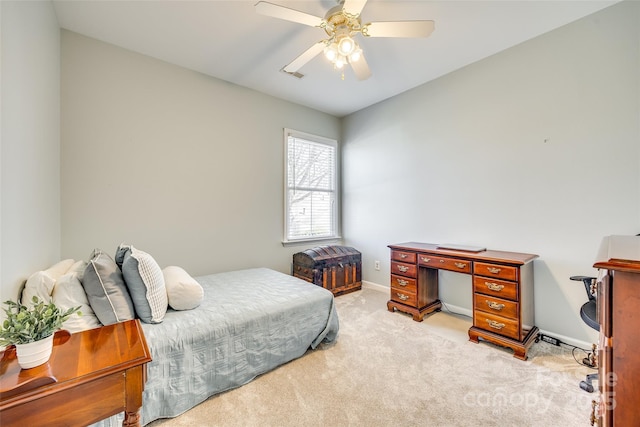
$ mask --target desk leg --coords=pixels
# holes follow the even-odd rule
[[[123,423],[123,427],[140,427],[140,415],[139,411],[142,406],[142,393],[144,389],[144,385],[146,369],[146,365],[141,365],[129,369],[125,372],[126,392],[126,400],[125,417]]]
[[[439,311],[442,305],[440,301],[441,300],[437,300],[428,305],[428,306],[421,309],[405,305],[392,300],[387,301],[387,310],[394,313],[394,309],[403,312],[411,314],[413,316],[413,320],[418,322],[422,322],[425,316],[435,311]]]
[[[139,411],[134,413],[126,411],[125,413],[125,417],[123,423],[123,427],[139,427],[141,426],[140,421],[140,416]]]
[[[510,348],[514,351],[514,357],[523,360],[527,360],[527,352],[530,346],[534,343],[539,331],[537,327],[534,326],[527,335],[523,341],[519,341],[483,330],[472,325],[468,332],[470,341],[476,343],[480,343],[480,338],[497,345]]]

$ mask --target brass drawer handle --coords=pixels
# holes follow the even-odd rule
[[[400,286],[407,286],[409,282],[408,281],[403,279],[397,278],[397,281]]]
[[[409,267],[400,265],[396,266],[398,267],[399,271],[403,272],[407,272],[409,269]]]
[[[445,263],[445,260],[442,260],[441,258],[440,263]]]
[[[398,298],[403,301],[405,301],[409,299],[409,296],[399,293],[397,293]]]
[[[408,257],[408,255],[403,253],[402,253],[398,256],[402,259],[404,259]]]
[[[488,271],[493,274],[498,274],[501,270],[501,268],[489,267],[487,267]]]
[[[421,257],[422,261],[426,263],[428,263],[432,260],[429,258]]]
[[[488,288],[489,289],[496,292],[500,292],[505,286],[501,284],[497,284],[492,282],[485,282],[485,284]]]
[[[456,262],[455,265],[456,267],[461,268],[461,269],[466,268],[467,264],[458,262]]]
[[[485,300],[485,301],[489,307],[490,308],[495,310],[500,311],[505,307],[505,304],[499,303],[493,301]]]
[[[595,401],[597,400],[592,400],[592,408],[590,416],[590,425],[594,427],[595,424],[600,425],[598,416],[596,415],[599,411],[599,403]]]
[[[506,326],[504,323],[499,323],[499,322],[488,319],[486,319],[486,320],[490,327],[500,330]]]

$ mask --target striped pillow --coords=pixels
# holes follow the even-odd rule
[[[116,255],[116,262],[121,263],[122,273],[137,315],[144,323],[162,323],[167,310],[168,302],[164,278],[161,268],[151,255],[128,245],[119,245]]]

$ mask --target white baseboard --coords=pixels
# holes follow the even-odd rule
[[[592,343],[575,339],[571,337],[562,335],[558,333],[540,329],[539,333],[545,335],[559,339],[562,342],[574,346],[587,350],[592,350]]]
[[[382,292],[389,293],[390,289],[388,286],[381,285],[373,282],[366,281],[362,281],[362,286],[376,291]]]
[[[473,311],[470,309],[453,305],[446,303],[442,303],[443,306],[441,311],[450,312],[454,314],[463,315],[470,318],[473,318]]]
[[[558,339],[564,343],[584,349],[589,350],[592,348],[592,343],[580,340],[553,332],[541,329],[539,333],[553,337]],[[473,311],[470,309],[449,304],[443,303],[443,311],[466,316],[472,319],[473,315]],[[382,285],[374,282],[364,281],[362,283],[362,287],[380,292],[388,293],[390,289],[388,286]]]
[[[471,318],[473,314],[472,310],[466,308],[448,304],[443,304],[443,311],[449,312],[466,316]],[[391,289],[387,286],[381,285],[377,283],[366,281],[362,282],[363,287],[373,290],[381,292],[388,293]]]

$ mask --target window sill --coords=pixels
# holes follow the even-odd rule
[[[326,244],[335,242],[336,243],[340,243],[342,239],[340,235],[336,237],[328,238],[317,238],[300,240],[288,241],[282,241],[282,245],[285,247],[295,246],[302,245],[308,246],[309,244],[322,243],[326,243]]]

